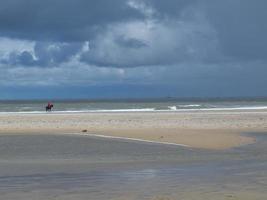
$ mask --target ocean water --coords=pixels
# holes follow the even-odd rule
[[[53,112],[134,112],[141,111],[146,112],[169,111],[204,110],[220,110],[257,109],[267,109],[267,98],[241,99],[182,99],[166,98],[164,99],[135,99],[113,100],[50,100],[54,105]],[[36,100],[34,101],[30,100],[18,101],[20,100],[12,101],[8,101],[0,101],[0,113],[12,112],[33,113],[37,113],[44,112],[46,106],[48,101],[46,100]]]

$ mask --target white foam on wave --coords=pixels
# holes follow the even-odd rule
[[[56,111],[49,112],[43,111],[28,111],[8,112],[0,112],[1,115],[8,114],[61,114],[74,113],[72,114],[79,113],[109,113],[138,112],[181,112],[200,111],[224,111],[253,110],[267,110],[267,106],[260,106],[240,107],[231,107],[203,108],[193,108],[179,109],[175,106],[169,106],[168,109],[158,110],[154,108],[133,109],[110,109],[90,110],[76,110]]]
[[[179,105],[179,107],[185,108],[196,107],[200,107],[202,105],[196,104],[190,104],[186,105]]]
[[[198,104],[187,104],[189,105],[184,105],[172,106],[168,106],[169,109],[173,111],[175,111],[179,109],[188,108],[188,109],[202,106]]]
[[[176,111],[177,109],[177,107],[175,106],[168,106],[169,109],[173,111]]]

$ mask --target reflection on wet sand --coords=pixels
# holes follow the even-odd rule
[[[183,147],[106,139],[100,139],[80,136],[34,135],[0,136],[0,195],[2,199],[65,199],[97,199],[121,199],[132,200],[141,199],[162,200],[185,199],[211,199],[215,200],[226,199],[265,199],[267,194],[266,190],[267,182],[267,135],[263,134],[258,135],[254,134],[258,139],[257,143],[223,151],[191,149]]]

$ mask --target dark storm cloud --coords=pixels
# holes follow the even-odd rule
[[[233,94],[242,90],[246,94],[246,87],[261,95],[260,87],[267,84],[267,68],[267,22],[267,1],[263,0],[123,0],[49,0],[45,1],[37,0],[9,0],[0,2],[0,42],[2,37],[15,42],[3,40],[8,45],[0,45],[0,79],[1,83],[35,84],[37,82],[42,85],[53,84],[63,85],[102,84],[133,84],[170,85],[185,94],[190,94],[203,90],[203,94],[227,95],[230,87]],[[50,76],[49,82],[44,78]]]
[[[267,31],[267,22],[266,24],[267,14],[266,10],[267,8],[267,1],[263,0],[257,0],[253,1],[249,0],[206,0],[204,6],[206,10],[207,18],[215,28],[217,32],[220,43],[223,48],[223,53],[226,55],[231,57],[236,60],[267,60],[267,37],[266,39]]]
[[[187,8],[195,4],[197,0],[169,0],[165,1],[149,0],[122,0],[108,1],[104,0],[94,1],[79,0],[75,1],[67,0],[49,1],[42,1],[30,0],[26,1],[16,0],[12,0],[4,2],[0,2],[0,34],[5,37],[31,40],[37,42],[32,53],[28,51],[18,52],[11,52],[9,58],[9,63],[15,65],[19,64],[33,66],[31,65],[49,66],[54,63],[62,63],[65,58],[67,62],[69,48],[62,48],[61,50],[49,49],[44,46],[48,42],[60,43],[58,42],[72,43],[75,41],[83,42],[90,41],[91,47],[89,51],[82,53],[81,58],[82,62],[99,66],[122,67],[132,67],[158,65],[166,65],[178,63],[187,59],[205,59],[210,56],[208,52],[213,52],[215,47],[206,47],[200,46],[212,39],[210,44],[214,44],[214,37],[203,20],[197,20],[198,16],[194,15],[195,10],[183,11]],[[204,51],[208,55],[202,55]]]
[[[44,65],[54,60],[59,63],[66,59],[71,52],[70,47],[55,52],[46,50],[41,44],[43,41],[56,43],[61,42],[70,43],[68,47],[75,41],[83,42],[88,41],[95,45],[87,53],[82,55],[82,61],[91,64],[97,64],[106,63],[111,66],[120,67],[170,64],[184,62],[186,58],[190,61],[197,59],[202,62],[208,59],[216,61],[219,55],[235,60],[259,60],[266,59],[267,47],[267,22],[265,24],[267,3],[265,0],[224,0],[168,0],[164,1],[158,0],[100,0],[96,1],[80,0],[50,0],[44,1],[30,0],[24,1],[18,0],[0,1],[0,35],[9,38],[25,39],[38,42],[34,50],[39,64]],[[127,24],[137,21],[146,23],[147,17],[154,22],[154,27],[146,31],[151,35],[158,36],[149,42],[146,38],[127,31]],[[15,56],[17,61],[12,63],[22,63],[26,65],[36,64],[32,54],[27,51],[16,53],[12,52],[9,57],[12,61]],[[150,45],[160,43],[156,40],[164,42],[164,37],[172,37],[166,42],[172,47],[168,49],[161,44],[157,45]],[[132,32],[144,31],[145,26],[137,26],[132,28]],[[116,32],[116,26],[121,26],[122,32]],[[103,44],[105,38],[109,38],[110,42]],[[115,31],[110,33],[110,27],[114,27]],[[141,52],[130,50],[142,48]],[[165,28],[167,33],[158,29]],[[147,59],[139,57],[144,54]],[[57,54],[54,58],[51,53]],[[213,44],[211,48],[209,40]],[[127,53],[128,48],[131,54]]]
[[[9,0],[7,1],[0,1],[0,32],[1,36],[20,38],[32,40],[46,40],[73,41],[81,41],[86,40],[105,25],[114,22],[121,21],[125,21],[133,19],[142,19],[143,17],[141,13],[127,6],[125,0],[99,0],[95,1],[87,0],[48,0],[44,1],[34,0],[28,0],[24,1],[20,0]]]
[[[0,34],[1,36],[32,40],[52,40],[68,42],[69,41],[82,41],[90,39],[96,34],[104,29],[106,25],[119,22],[126,22],[130,20],[143,20],[145,17],[143,13],[127,5],[128,0],[99,0],[95,1],[87,0],[48,0],[44,1],[34,0],[28,0],[24,1],[20,0],[10,0],[6,1],[0,1]],[[187,5],[192,4],[196,0],[171,0],[163,1],[155,0],[140,1],[135,2],[143,2],[149,6],[154,7],[159,11],[158,14],[162,13],[168,15],[175,14],[179,14],[182,9]]]

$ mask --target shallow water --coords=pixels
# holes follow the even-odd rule
[[[267,192],[267,139],[266,134],[259,134],[258,143],[224,151],[211,151],[164,145],[106,139],[100,139],[84,136],[54,136],[48,135],[0,136],[0,199],[94,199],[98,200],[107,199],[222,199],[265,199]]]

